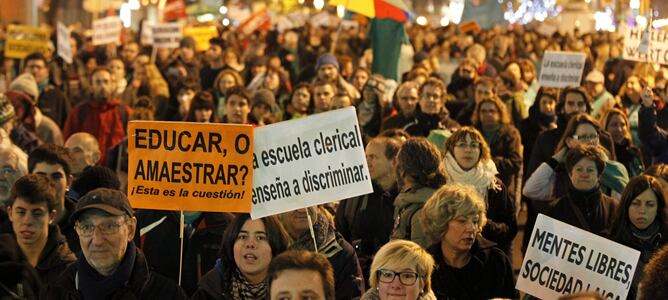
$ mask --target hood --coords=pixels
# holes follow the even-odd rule
[[[395,207],[398,208],[410,205],[411,204],[424,204],[431,196],[436,190],[428,187],[413,187],[399,193],[396,198],[394,202]]]

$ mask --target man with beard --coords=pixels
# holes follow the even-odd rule
[[[76,106],[68,116],[63,132],[65,140],[73,134],[79,132],[87,132],[97,137],[101,153],[100,162],[106,161],[106,153],[109,148],[121,142],[126,134],[127,119],[131,112],[130,108],[118,99],[112,98],[113,92],[115,88],[113,84],[111,71],[106,66],[94,69],[91,74],[92,98]]]
[[[353,98],[354,104],[361,97],[360,93],[354,86],[349,83],[340,75],[339,70],[339,65],[336,58],[332,54],[326,53],[318,58],[316,65],[316,77],[314,81],[324,81],[334,83],[338,90],[343,90],[347,91],[349,95]]]
[[[202,90],[212,89],[216,78],[225,65],[223,58],[223,51],[225,48],[225,42],[220,38],[213,38],[209,40],[210,45],[208,49],[205,54],[205,58],[207,63],[200,71],[199,78],[200,76]]]
[[[440,79],[430,78],[420,87],[419,94],[419,101],[414,114],[414,120],[403,127],[404,130],[413,136],[418,136],[427,137],[432,130],[441,130],[446,129],[451,131],[459,127],[458,123],[449,117],[449,112],[444,104],[446,95],[446,89],[444,84]]]

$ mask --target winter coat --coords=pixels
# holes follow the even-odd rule
[[[487,223],[483,229],[482,235],[486,238],[497,244],[497,247],[505,253],[510,255],[510,251],[512,242],[518,231],[517,224],[515,203],[513,198],[508,192],[507,188],[500,182],[496,182],[501,188],[496,190],[492,188],[488,189],[486,203],[487,201]]]
[[[139,249],[136,249],[137,252],[130,278],[123,288],[116,291],[111,299],[143,299],[147,300],[162,299],[168,300],[187,299],[184,291],[172,281],[150,270],[145,257]],[[83,299],[77,287],[78,283],[77,277],[78,271],[78,264],[74,263],[69,265],[57,280],[48,286],[40,299],[51,300],[51,299],[76,300]]]
[[[551,202],[549,208],[545,211],[546,215],[579,228],[601,236],[605,238],[609,238],[613,229],[613,224],[618,213],[619,209],[619,202],[598,191],[586,197],[579,196],[571,185],[567,194]]]
[[[66,268],[68,264],[73,262],[76,260],[76,256],[69,250],[65,237],[60,232],[59,228],[54,225],[50,225],[47,241],[35,267],[42,283],[45,285],[55,281]]]
[[[57,124],[59,128],[63,128],[67,117],[71,109],[71,103],[62,91],[51,84],[48,84],[40,94],[38,100],[37,106],[42,112],[42,113],[50,118]]]
[[[462,268],[454,268],[446,264],[440,242],[428,248],[428,252],[432,255],[437,265],[432,275],[432,288],[437,299],[479,299],[502,298],[517,298],[515,287],[512,265],[508,257],[492,242],[478,236],[469,252],[472,256],[467,265]]]
[[[427,137],[432,130],[439,129],[446,129],[453,130],[459,127],[459,124],[455,121],[449,118],[449,114],[446,109],[440,114],[435,114],[431,115],[422,113],[417,106],[415,113],[413,121],[404,126],[403,129],[408,133],[413,136],[420,136]]]
[[[229,282],[233,279],[229,278],[225,278],[221,269],[219,269],[219,263],[216,263],[216,266],[205,274],[201,279],[199,283],[199,287],[197,289],[190,298],[190,300],[221,300],[232,299],[231,291],[227,290],[228,291],[223,290],[223,282]]]
[[[489,146],[493,161],[499,173],[497,175],[509,190],[511,195],[515,195],[516,180],[522,167],[522,154],[521,150],[522,144],[519,131],[513,125],[507,124],[501,127],[497,132],[495,136],[491,141],[487,141]],[[478,128],[481,132],[483,131],[479,128]]]
[[[614,146],[617,157],[617,161],[623,165],[626,169],[628,173],[629,177],[634,177],[639,175],[644,171],[643,158],[640,149],[630,143],[630,139],[624,139],[621,144],[614,143]]]
[[[386,118],[381,124],[381,132],[388,129],[400,129],[404,127],[415,119],[411,117],[407,117],[403,114],[399,112]]]
[[[187,224],[184,230],[185,239],[184,243],[183,258],[182,286],[188,295],[192,294],[197,288],[198,283],[202,276],[214,267],[216,260],[220,257],[219,253],[224,230],[232,219],[232,215],[225,213],[204,213],[198,219],[191,224]],[[169,212],[153,210],[141,210],[136,213],[138,221],[138,232],[154,224],[158,225],[138,238],[137,243],[145,255],[152,270],[176,282],[179,277],[179,264],[178,259],[180,250],[179,223],[180,217],[177,212]]]
[[[394,204],[394,224],[391,239],[404,239],[413,241],[425,248],[431,245],[431,241],[429,241],[424,228],[420,219],[420,213],[424,205],[435,191],[435,189],[427,187],[411,187],[399,193],[395,199]]]
[[[655,108],[642,106],[639,112],[638,134],[644,148],[649,150],[653,158],[653,163],[668,163],[668,132],[662,129],[657,126],[657,113]],[[665,111],[668,108],[664,108]]]

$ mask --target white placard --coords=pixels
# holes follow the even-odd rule
[[[319,114],[300,119],[282,122],[254,129],[254,144],[253,204],[251,215],[253,219],[340,200],[373,192],[361,136],[354,106]]]
[[[330,15],[330,14],[326,12],[322,12],[312,16],[309,20],[309,21],[313,26],[320,27],[333,27],[337,25],[336,22],[336,17]]]
[[[67,64],[72,64],[72,54],[70,42],[70,36],[71,34],[69,29],[62,23],[58,21],[57,26],[57,52],[58,56],[62,58]]]
[[[153,46],[159,48],[179,48],[179,43],[183,36],[182,31],[182,25],[179,23],[163,23],[159,24],[153,25],[151,30],[152,34],[153,42]]]
[[[540,86],[561,88],[569,86],[579,86],[582,78],[582,74],[585,63],[586,55],[583,53],[546,51],[543,59],[539,81]]]
[[[102,45],[112,43],[118,43],[120,39],[120,36],[122,28],[122,23],[121,19],[117,16],[104,17],[106,18],[93,21],[93,34],[92,39],[93,45]]]
[[[626,299],[640,255],[638,251],[544,215],[538,215],[518,278],[516,288],[538,298],[545,299],[556,299],[561,296],[573,293],[589,291],[598,293],[606,299]]]
[[[144,21],[142,24],[140,40],[141,45],[146,46],[152,45],[153,42],[152,27],[154,25],[147,21]]]
[[[649,36],[647,36],[648,32],[637,28],[626,28],[624,31],[624,45],[623,58],[626,60],[645,62],[668,65],[668,31],[662,30],[653,30],[649,31]]]

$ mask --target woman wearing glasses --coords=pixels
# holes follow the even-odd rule
[[[508,257],[490,241],[484,238],[480,234],[487,221],[485,210],[485,202],[474,189],[467,185],[449,184],[442,187],[427,201],[421,215],[421,220],[428,236],[439,242],[427,249],[432,255],[437,265],[432,275],[433,291],[437,299],[472,299],[513,298],[517,297],[514,285],[512,266]]]
[[[434,260],[430,254],[417,244],[413,242],[405,240],[393,240],[388,243],[379,249],[375,256],[371,266],[370,277],[370,282],[371,288],[359,300],[378,300],[394,299],[415,300],[419,299],[424,300],[434,300],[436,299],[431,289],[431,275],[434,268]]]
[[[483,230],[482,235],[496,243],[500,249],[510,256],[511,243],[517,232],[517,225],[514,202],[503,182],[497,176],[498,172],[490,150],[481,133],[472,127],[463,127],[452,134],[445,144],[445,152],[444,164],[447,176],[447,183],[453,183],[466,184],[472,186],[485,202],[487,222]]]
[[[624,188],[629,181],[629,177],[626,168],[621,163],[611,160],[604,149],[599,144],[599,138],[602,131],[597,121],[587,114],[579,114],[571,118],[552,158],[547,162],[541,164],[526,181],[523,190],[523,194],[531,199],[536,200],[537,210],[543,210],[547,208],[540,206],[541,202],[551,201],[567,194],[568,190],[569,175],[565,168],[565,161],[566,153],[571,149],[580,145],[589,145],[600,149],[605,166],[600,174],[600,188],[602,192],[618,200]]]

